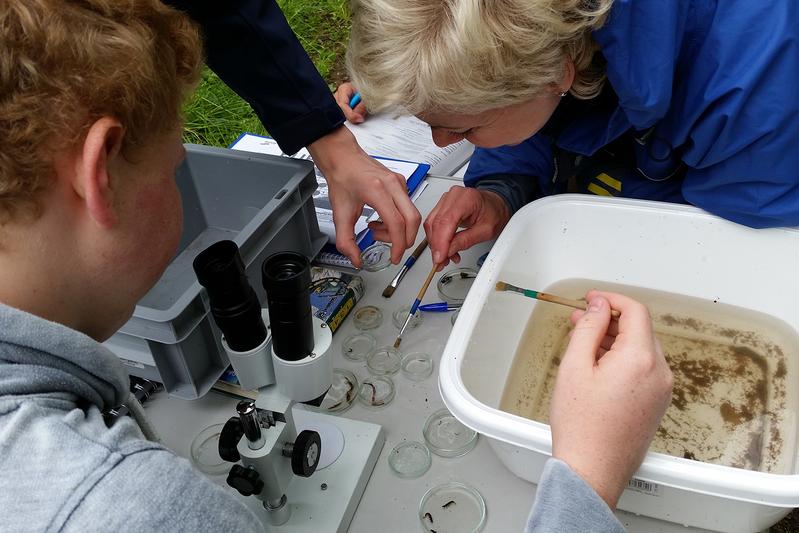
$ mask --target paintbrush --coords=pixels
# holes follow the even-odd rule
[[[428,239],[425,237],[416,248],[411,255],[405,262],[397,274],[388,286],[384,290],[382,294],[383,298],[390,298],[393,294],[399,284],[410,269],[412,267],[428,245]]]
[[[411,320],[415,314],[433,278],[437,271],[438,265],[434,264],[415,300],[410,309],[407,317],[393,345],[395,349],[399,347],[402,340],[402,336]]]
[[[497,291],[513,292],[521,294],[527,297],[539,300],[562,305],[583,310],[587,310],[587,301],[570,299],[542,292],[521,288],[499,280],[495,286]],[[611,316],[617,319],[620,315],[620,311],[611,308]]]

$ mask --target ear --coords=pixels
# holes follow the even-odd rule
[[[94,122],[88,130],[82,146],[79,150],[80,155],[73,181],[73,187],[76,193],[82,200],[90,217],[101,227],[109,228],[115,225],[117,221],[117,215],[114,204],[114,190],[111,183],[110,169],[114,161],[122,156],[121,152],[124,135],[124,128],[118,120],[110,117],[103,117]]]
[[[564,77],[558,85],[558,92],[567,92],[571,87],[574,81],[576,74],[575,67],[573,62],[570,58],[566,58],[564,62]]]

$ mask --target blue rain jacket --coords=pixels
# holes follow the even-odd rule
[[[633,171],[594,185],[614,195],[668,201],[687,202],[735,222],[754,227],[799,226],[799,3],[795,0],[616,0],[605,26],[594,33],[606,61],[610,97],[599,98],[600,102],[571,102],[572,111],[566,119],[557,110],[544,129],[520,145],[476,150],[465,178],[466,185],[498,191],[514,211],[534,198],[559,192],[557,154],[564,151],[591,157],[625,134],[635,138]]]
[[[261,121],[286,154],[292,154],[342,125],[345,118],[329,89],[293,33],[275,0],[162,0],[167,4],[184,11],[202,26],[207,62],[223,81],[251,105]]]

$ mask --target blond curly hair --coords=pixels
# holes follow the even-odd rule
[[[564,77],[568,59],[575,67],[575,79],[569,91],[578,98],[591,98],[598,94],[605,80],[604,68],[596,54],[599,48],[590,33],[604,25],[613,0],[351,0],[352,30],[347,56],[347,65],[352,80],[371,111],[400,108],[413,114],[432,112],[471,114],[519,103],[542,94],[556,92]]]
[[[109,116],[118,119],[125,128],[123,150],[128,153],[179,123],[182,103],[198,79],[202,61],[202,49],[198,30],[186,16],[156,0],[15,0],[0,2],[0,225],[22,214],[35,217],[39,214],[38,197],[51,181],[53,175],[52,160],[54,152],[81,143],[88,128],[99,118]]]

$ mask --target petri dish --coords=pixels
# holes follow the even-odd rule
[[[363,306],[355,311],[353,317],[353,322],[356,328],[363,331],[374,329],[380,326],[383,321],[383,313],[378,307],[369,305],[370,306]]]
[[[390,346],[385,346],[374,350],[369,354],[366,360],[367,367],[370,372],[377,375],[392,375],[396,373],[400,370],[402,359],[402,355],[400,351]]]
[[[363,263],[363,269],[369,272],[378,272],[383,270],[391,265],[391,248],[388,244],[381,242],[376,242],[363,250],[361,254],[361,258]]]
[[[419,518],[425,531],[431,533],[478,533],[484,528],[486,517],[486,507],[484,499],[475,488],[459,482],[449,482],[430,489],[422,498],[419,509]]]
[[[464,455],[474,448],[478,439],[478,433],[464,425],[453,416],[447,409],[443,408],[431,414],[425,423],[423,430],[425,442],[431,451],[439,456],[451,458]]]
[[[192,464],[201,471],[210,475],[220,475],[226,473],[230,469],[230,464],[223,460],[219,455],[218,447],[219,439],[224,424],[214,424],[202,430],[193,440],[190,447],[190,456]]]
[[[404,376],[413,381],[422,381],[431,375],[433,371],[434,365],[432,358],[429,354],[421,352],[413,352],[404,356],[401,362],[401,371]]]
[[[348,336],[342,343],[342,353],[346,359],[358,362],[366,360],[369,355],[377,346],[377,340],[372,334],[361,332]]]
[[[453,327],[456,322],[459,315],[460,309],[456,309],[452,314],[451,319],[451,325],[452,323]]]
[[[375,409],[380,409],[386,406],[393,400],[395,393],[394,383],[389,376],[372,376],[362,380],[358,395],[358,399],[365,407]]]
[[[318,410],[322,412],[333,413],[343,412],[351,406],[357,396],[358,390],[358,380],[356,376],[348,370],[334,367],[332,375],[331,385],[327,393]]]
[[[399,444],[392,449],[388,457],[388,463],[393,472],[399,477],[408,479],[417,478],[427,472],[431,465],[432,460],[430,451],[425,444],[414,441],[406,441]]]
[[[438,293],[441,298],[451,304],[463,303],[477,275],[477,271],[470,268],[457,268],[444,272],[439,278],[437,284]]]
[[[392,316],[392,320],[395,326],[399,329],[401,329],[410,312],[411,306],[404,306],[395,311]],[[418,311],[411,320],[406,331],[418,328],[423,322],[424,313]]]

